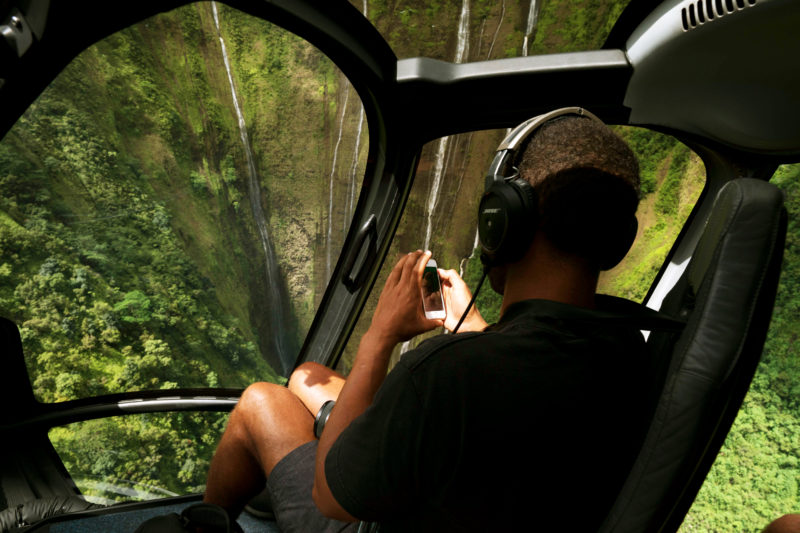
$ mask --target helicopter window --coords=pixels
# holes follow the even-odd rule
[[[529,2],[491,2],[471,0],[452,0],[448,2],[435,2],[421,9],[411,3],[395,5],[384,0],[350,0],[376,26],[399,58],[423,56],[457,63],[558,52],[590,50],[600,48],[608,36],[614,23],[629,0],[615,0],[601,3],[590,0],[575,0],[570,2],[568,10],[565,3],[552,0],[533,0]]]
[[[81,493],[88,501],[105,505],[129,501],[140,501],[203,492],[210,459],[215,449],[227,421],[227,413],[199,412],[174,412],[121,416],[75,423],[50,430],[49,437],[64,466]]]
[[[360,190],[368,146],[368,126],[358,94],[332,62],[309,43],[273,25],[220,4],[202,2],[159,15],[109,37],[83,52],[53,82],[0,143],[0,313],[20,325],[29,374],[37,400],[54,402],[123,391],[185,387],[243,387],[256,380],[282,381],[291,370],[341,248]]]
[[[380,289],[394,264],[394,259],[402,253],[417,249],[430,249],[441,268],[458,270],[472,289],[476,286],[482,272],[477,247],[476,221],[478,202],[484,186],[484,175],[495,148],[506,134],[505,129],[456,135],[428,143],[423,149],[412,190],[391,248],[375,286]],[[637,213],[639,232],[633,247],[621,264],[600,276],[599,292],[623,297],[636,301],[643,301],[666,256],[705,185],[705,169],[699,157],[687,147],[670,136],[641,128],[629,127],[615,127],[616,132],[629,143],[640,161],[642,199]],[[379,290],[375,290],[368,301],[346,350],[339,363],[339,371],[348,372],[360,337],[367,328],[377,301]],[[488,322],[498,320],[501,300],[485,283],[475,304]],[[397,348],[395,358],[419,341],[415,340]]]

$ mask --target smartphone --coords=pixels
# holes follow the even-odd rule
[[[422,296],[423,308],[427,319],[444,319],[446,315],[436,261],[429,258],[424,270],[422,280]]]

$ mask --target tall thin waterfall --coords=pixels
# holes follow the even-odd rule
[[[348,224],[352,217],[355,207],[355,195],[357,187],[357,179],[358,161],[362,131],[365,117],[365,113],[362,105],[356,134],[355,145],[352,162],[349,175],[348,193],[345,214],[344,225],[343,229],[346,233]]]
[[[494,46],[496,42],[500,27],[505,16],[506,7],[505,4],[505,0],[503,0],[501,7],[501,14],[494,32],[492,40],[487,55],[487,60],[492,58],[491,57]]]
[[[445,157],[449,141],[449,137],[444,137],[439,140],[435,158],[434,176],[426,208],[426,230],[423,249],[428,250],[432,231],[432,221],[436,203],[438,199],[441,180],[444,174],[445,166]]]
[[[219,18],[216,3],[212,2],[214,20],[218,35],[231,92],[234,107],[236,112],[241,139],[244,149],[248,170],[248,188],[250,203],[265,259],[266,280],[269,312],[272,339],[275,352],[283,365],[282,372],[287,372],[293,362],[288,359],[292,356],[286,352],[286,348],[283,309],[283,301],[280,289],[280,275],[275,254],[269,234],[267,221],[261,203],[261,188],[243,114],[239,102],[225,43],[220,30]]]
[[[433,216],[440,191],[441,181],[444,175],[446,168],[446,155],[450,137],[442,137],[439,142],[435,158],[434,176],[426,208],[426,230],[424,242],[424,250],[429,248],[432,229]],[[469,0],[463,0],[459,20],[456,51],[454,62],[459,63],[463,62],[467,58],[469,47],[469,30],[470,8]]]
[[[350,166],[347,194],[345,200],[345,214],[343,218],[343,234],[346,235],[349,224],[351,222],[355,207],[355,198],[357,187],[358,160],[365,117],[365,112],[362,104],[360,107],[359,118],[351,167]],[[365,18],[368,18],[368,5],[367,0],[363,0],[362,12]]]
[[[536,24],[538,20],[538,5],[537,0],[531,0],[530,2],[524,37],[523,40],[522,53],[523,57],[528,55],[529,41],[533,38],[536,27]]]
[[[339,148],[341,144],[345,117],[347,110],[350,89],[347,81],[340,86],[344,92],[344,101],[339,124],[337,141],[334,148],[333,158],[329,180],[328,224],[327,228],[326,245],[326,279],[329,279],[331,274],[332,244],[333,208],[333,193],[335,182],[336,167]]]
[[[446,169],[446,156],[450,138],[442,137],[439,142],[435,158],[434,176],[426,207],[426,229],[423,249],[427,250],[430,244],[433,216],[438,199],[442,180]],[[461,63],[468,57],[469,45],[469,33],[470,5],[469,0],[463,0],[459,20],[456,51],[454,62]],[[411,349],[411,341],[406,341],[401,346],[400,351],[401,355]]]
[[[469,256],[463,257],[459,264],[459,275],[463,278],[465,271],[466,265],[468,262],[474,255],[479,245],[479,233],[477,228],[476,228],[472,250]]]
[[[469,0],[463,0],[459,20],[456,57],[455,55],[454,63],[462,63],[466,58],[469,51],[469,33],[470,7]]]

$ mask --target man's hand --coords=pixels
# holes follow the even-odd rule
[[[444,323],[444,327],[449,331],[453,331],[464,312],[472,296],[470,291],[466,284],[457,272],[454,269],[446,270],[439,269],[439,275],[442,282],[442,288],[445,305],[447,312],[447,316]],[[479,312],[477,308],[473,305],[469,313],[460,327],[458,332],[475,331],[481,331],[488,325]]]
[[[431,251],[416,251],[402,257],[389,275],[378,302],[370,327],[369,333],[394,344],[405,341],[419,334],[443,325],[444,321],[440,319],[426,319],[422,305],[422,278],[425,266],[431,255]]]

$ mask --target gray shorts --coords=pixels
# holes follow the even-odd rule
[[[300,446],[281,459],[271,472],[267,482],[272,507],[278,525],[283,533],[300,532],[304,533],[313,532],[327,533],[342,532],[356,532],[359,523],[340,522],[323,516],[317,508],[312,499],[312,490],[315,468],[315,460],[318,441],[314,440]]]

